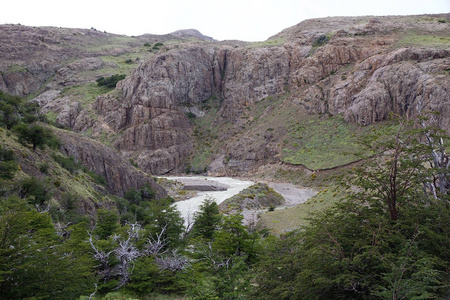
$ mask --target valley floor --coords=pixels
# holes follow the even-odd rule
[[[256,182],[227,177],[218,177],[190,176],[188,177],[167,177],[167,179],[178,181],[193,186],[227,186],[227,191],[204,191],[198,192],[196,196],[182,201],[179,201],[174,204],[181,213],[186,222],[193,219],[193,215],[204,200],[209,197],[214,199],[218,205],[225,200],[235,195]],[[277,192],[283,196],[286,201],[284,205],[276,207],[277,210],[292,207],[305,202],[310,198],[314,196],[317,192],[310,188],[300,188],[293,184],[289,183],[269,182],[265,182]],[[244,224],[247,225],[252,223],[255,224],[258,218],[258,214],[266,212],[268,208],[258,210],[246,209],[242,212],[244,219]]]

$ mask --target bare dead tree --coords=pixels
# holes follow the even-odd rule
[[[156,257],[155,261],[159,268],[164,270],[166,269],[172,271],[177,271],[182,270],[186,267],[188,263],[188,259],[185,257],[177,253],[177,250],[172,250],[170,254],[160,257]]]
[[[191,207],[189,207],[185,220],[185,229],[183,234],[183,238],[185,238],[189,232],[190,232],[194,225],[195,221],[194,222],[195,217],[195,213],[193,211]]]
[[[117,269],[116,274],[120,276],[120,280],[118,286],[114,289],[118,289],[124,285],[130,280],[130,276],[132,273],[133,268],[130,268],[130,265],[134,264],[134,261],[142,255],[139,250],[134,246],[133,242],[138,240],[142,228],[139,224],[135,223],[128,223],[129,229],[128,227],[127,234],[128,236],[126,240],[119,240],[119,245],[114,251],[116,257],[120,262]]]
[[[50,208],[50,204],[48,202],[44,207],[44,204],[40,205],[39,204],[35,204],[36,210],[37,211],[41,213],[45,213],[49,212]]]
[[[93,255],[94,259],[95,259],[100,262],[100,265],[98,266],[100,270],[99,274],[103,277],[101,278],[107,279],[110,277],[111,273],[111,268],[109,265],[109,259],[110,255],[115,251],[112,251],[106,252],[99,250],[99,248],[94,245],[93,240],[92,233],[88,231],[89,238],[89,242],[91,246],[91,247],[94,251]]]
[[[65,239],[69,238],[73,230],[67,230],[70,225],[72,225],[72,222],[68,222],[67,224],[63,224],[58,222],[58,223],[55,224],[56,230],[58,235],[62,236]]]
[[[125,285],[131,278],[135,262],[138,258],[146,256],[154,256],[156,264],[162,269],[168,269],[174,271],[181,270],[187,265],[188,261],[186,258],[174,251],[167,255],[163,255],[167,252],[166,248],[168,241],[164,234],[167,228],[167,224],[162,228],[160,233],[150,236],[143,250],[138,249],[135,245],[137,241],[141,238],[142,228],[138,223],[127,223],[128,228],[126,238],[116,234],[111,237],[113,241],[117,242],[116,248],[109,252],[105,252],[96,247],[93,241],[92,233],[89,233],[89,240],[93,253],[93,257],[100,262],[100,274],[104,280],[108,279],[111,275],[118,276],[119,282],[115,289],[118,289]],[[109,265],[109,259],[112,253],[119,261],[118,265],[113,268]]]
[[[95,289],[93,293],[90,293],[92,294],[88,297],[85,297],[86,300],[92,300],[96,293],[98,289],[98,286],[96,282],[95,285],[94,283]]]
[[[164,254],[166,251],[163,249],[167,246],[168,242],[167,238],[164,235],[168,225],[167,224],[162,228],[160,234],[156,233],[155,236],[151,235],[150,238],[147,239],[147,243],[144,251],[146,255],[151,255],[155,256],[159,254]]]
[[[232,256],[225,258],[221,257],[213,248],[212,246],[212,242],[208,241],[209,242],[201,242],[196,244],[197,248],[197,252],[203,257],[197,260],[206,260],[210,262],[216,272],[220,269],[224,267],[228,270],[229,270],[231,261],[232,261]]]

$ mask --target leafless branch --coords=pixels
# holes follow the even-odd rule
[[[161,230],[160,234],[156,233],[154,238],[153,234],[147,239],[147,243],[145,249],[145,254],[149,255],[153,255],[155,256],[159,254],[163,254],[167,251],[163,251],[163,250],[166,246],[168,243],[167,239],[164,235],[165,232],[167,227],[167,223]]]
[[[170,254],[163,257],[157,257],[155,261],[159,268],[163,269],[167,269],[172,271],[176,271],[183,270],[186,266],[188,263],[188,259],[185,257],[177,253],[177,250],[172,250]]]

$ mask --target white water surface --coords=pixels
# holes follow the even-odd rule
[[[180,212],[185,221],[185,226],[190,221],[192,222],[193,218],[193,214],[198,211],[200,206],[204,200],[208,197],[212,198],[217,204],[221,203],[225,200],[237,194],[241,191],[255,183],[251,181],[245,181],[233,178],[227,177],[194,176],[191,177],[163,177],[172,180],[180,180],[188,178],[194,180],[209,180],[214,181],[225,184],[229,186],[226,191],[214,191],[198,192],[196,196],[192,198],[174,203],[173,206],[177,208]]]

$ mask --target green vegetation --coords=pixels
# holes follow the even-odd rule
[[[272,39],[261,42],[256,42],[248,44],[246,47],[250,48],[267,47],[282,46],[285,42],[286,39],[284,38],[280,38],[276,39]]]
[[[327,44],[331,38],[333,34],[331,33],[330,33],[326,35],[323,34],[316,38],[313,42],[312,47],[308,54],[308,56],[310,56],[314,54],[319,48]]]
[[[94,102],[98,95],[104,94],[112,90],[105,86],[98,86],[98,84],[93,83],[89,83],[84,85],[70,87],[63,90],[63,95],[68,96],[79,102],[86,107]]]
[[[222,219],[222,217],[219,212],[219,208],[216,202],[212,198],[207,198],[202,204],[199,209],[199,212],[196,213],[194,217],[194,225],[191,233],[192,237],[202,237],[205,239],[210,240],[213,238],[214,232],[218,229]]]
[[[103,77],[98,78],[96,81],[98,86],[105,86],[109,88],[115,88],[117,84],[118,81],[122,80],[127,76],[123,74],[116,74],[105,78]]]
[[[448,47],[450,44],[450,38],[448,35],[442,34],[437,33],[436,35],[428,35],[412,32],[402,35],[401,39],[397,43],[397,45],[402,47],[409,46],[419,46],[440,47]]]
[[[327,44],[330,39],[330,37],[326,35],[321,35],[313,41],[313,47],[319,47],[324,45]]]
[[[245,189],[236,195],[224,201],[220,204],[220,208],[222,212],[226,214],[239,213],[246,209],[265,209],[281,205],[286,202],[281,195],[264,183],[257,183]]]
[[[14,173],[18,170],[18,166],[16,162],[15,161],[15,155],[13,150],[4,148],[0,145],[0,179],[5,179],[9,180],[14,178]]]
[[[424,155],[432,150],[433,142],[427,146],[417,142],[422,133],[437,139],[436,131],[427,129],[423,132],[409,129],[405,122],[390,135],[375,135],[366,140],[367,147],[383,156],[360,168],[346,179],[350,194],[345,200],[316,215],[302,231],[289,233],[270,247],[256,270],[256,281],[258,285],[253,295],[260,299],[321,299],[325,298],[342,299],[429,299],[442,297],[448,290],[446,269],[449,263],[448,249],[450,239],[438,233],[450,225],[450,217],[448,204],[449,194],[445,187],[436,195],[430,190],[424,191],[423,185],[437,175],[441,184],[448,180],[438,176],[443,171],[438,168],[427,168],[424,164]]]
[[[156,50],[156,51],[160,50],[160,46],[161,48],[164,44],[160,42],[158,42],[153,45],[152,50]]]
[[[52,134],[51,129],[41,126],[37,124],[26,124],[22,123],[14,127],[14,131],[18,134],[18,141],[24,145],[31,144],[34,151],[38,147],[42,149],[47,145],[57,149],[60,143]]]
[[[100,184],[106,186],[107,184],[105,177],[92,171],[88,169],[80,163],[76,162],[74,157],[67,157],[60,155],[53,154],[52,157],[59,165],[68,171],[72,174],[73,174],[80,170],[92,178],[92,179],[95,183]]]
[[[304,119],[291,126],[289,133],[286,137],[281,160],[288,163],[295,164],[301,164],[313,170],[332,168],[337,166],[341,166],[372,155],[372,153],[364,152],[361,146],[357,142],[358,139],[374,130],[379,130],[376,126],[361,127],[355,124],[351,124],[344,121],[342,117],[338,116],[332,117],[324,116],[320,118],[315,117]]]
[[[221,99],[217,95],[212,95],[211,97],[202,103],[202,108],[205,112],[204,117],[194,118],[190,118],[191,122],[195,125],[194,133],[195,147],[192,159],[187,167],[187,173],[203,173],[208,165],[212,162],[212,155],[218,151],[222,144],[218,139],[218,134],[224,127],[220,129],[219,126],[214,126],[215,119],[220,106]]]
[[[261,214],[258,224],[259,228],[266,228],[277,234],[281,234],[285,232],[295,230],[303,227],[309,223],[309,220],[313,215],[331,208],[335,204],[342,200],[345,195],[345,190],[337,185],[333,184],[326,187],[321,187],[316,195],[305,202],[294,207],[279,210],[271,211]]]
[[[24,73],[29,71],[24,67],[24,66],[16,64],[13,64],[8,66],[5,73],[7,74],[16,73]]]

